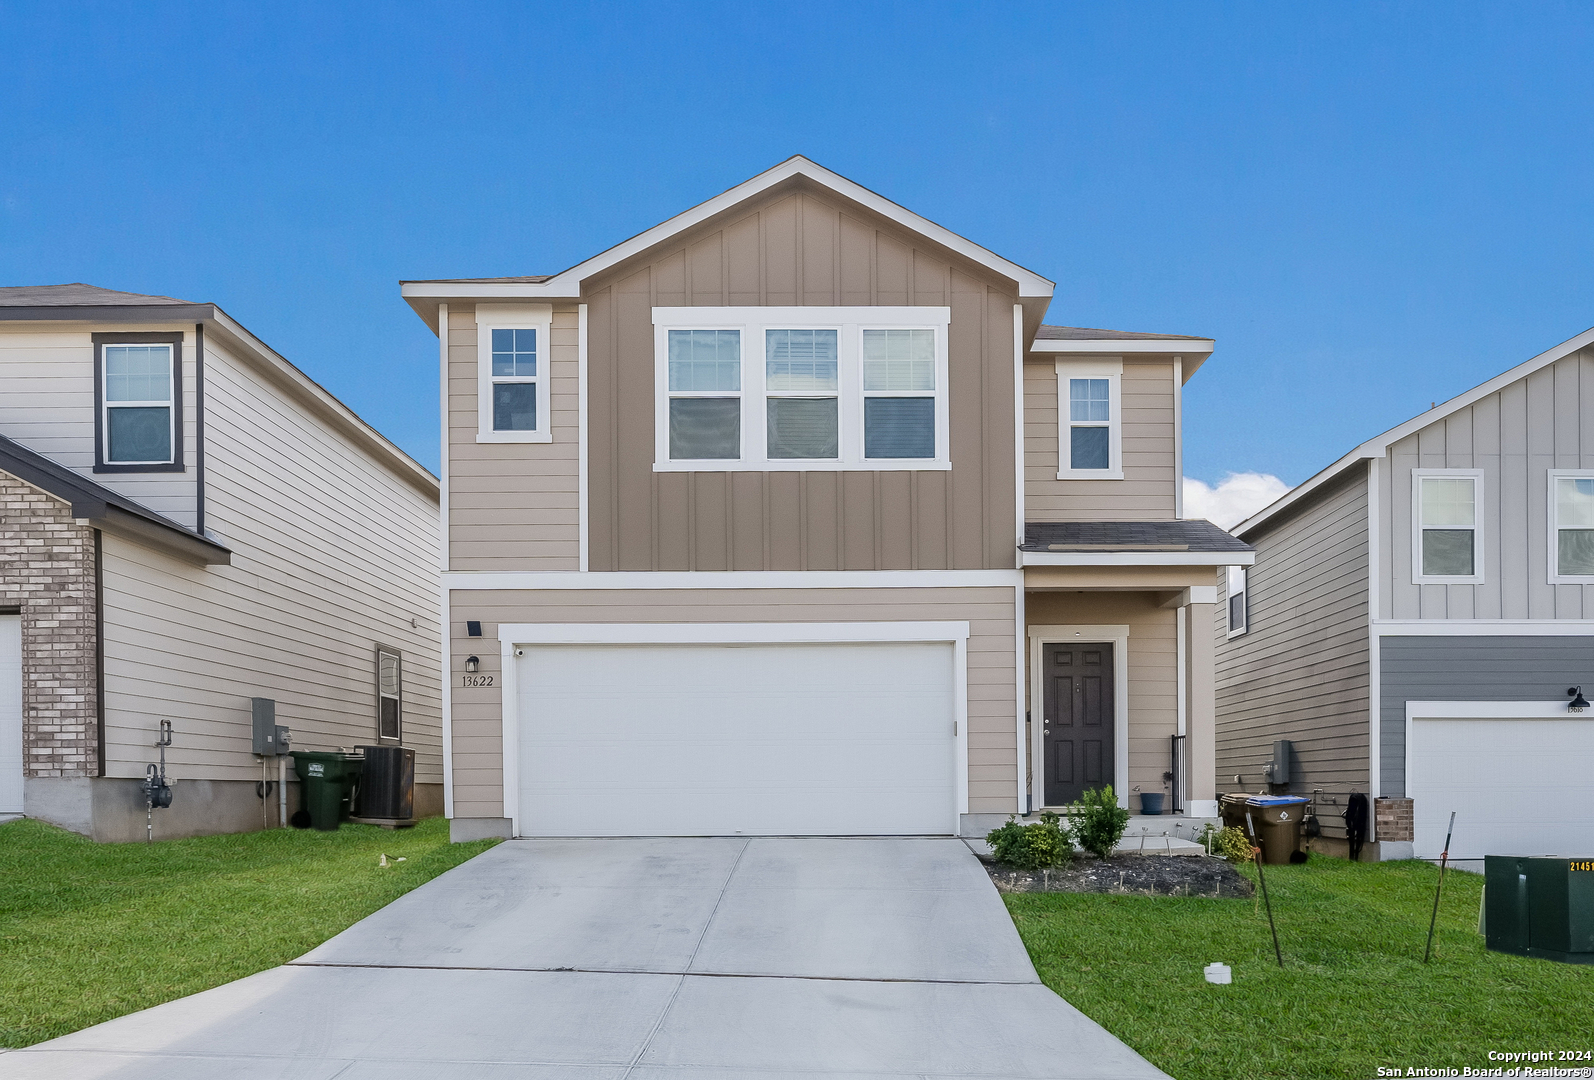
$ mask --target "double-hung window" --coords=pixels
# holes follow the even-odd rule
[[[1088,360],[1057,360],[1059,428],[1059,479],[1122,479],[1121,396],[1122,359],[1101,358]]]
[[[656,471],[748,470],[949,469],[947,375],[948,308],[741,308],[655,308],[656,356]]]
[[[1551,583],[1594,584],[1594,470],[1549,470],[1549,501],[1551,517],[1549,563]]]
[[[1248,577],[1247,568],[1243,566],[1230,566],[1225,568],[1228,631],[1227,637],[1232,638],[1245,633],[1248,629]]]
[[[181,334],[94,335],[96,349],[97,435],[96,471],[119,472],[181,470]]]
[[[479,418],[478,442],[551,442],[549,378],[549,358],[552,317],[550,305],[480,305],[476,310]]]
[[[402,656],[399,651],[380,646],[377,651],[377,737],[383,741],[402,741]]]
[[[1413,581],[1418,584],[1474,584],[1482,582],[1482,549],[1478,510],[1482,489],[1482,473],[1475,470],[1418,470],[1413,471]]]

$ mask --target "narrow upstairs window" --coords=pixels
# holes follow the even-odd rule
[[[1555,577],[1561,579],[1594,579],[1594,475],[1553,475],[1553,520]]]
[[[491,365],[492,429],[497,432],[538,432],[538,332],[536,328],[492,328],[491,333]]]
[[[765,333],[767,452],[768,459],[835,459],[839,457],[838,364],[838,332],[833,329],[768,329]]]
[[[1438,579],[1437,584],[1449,579],[1455,583],[1471,583],[1478,577],[1477,504],[1479,478],[1471,475],[1440,475],[1417,476],[1419,536],[1417,553],[1421,579]]]
[[[107,344],[103,346],[103,402],[104,462],[111,465],[166,465],[174,462],[175,429],[173,391],[174,346],[167,344]]]
[[[668,330],[668,407],[669,453],[671,460],[733,460],[741,458],[741,335],[739,330],[719,329]]]
[[[1248,579],[1247,568],[1242,566],[1228,566],[1226,570],[1226,594],[1228,610],[1228,637],[1235,637],[1248,631]]]
[[[936,457],[936,368],[935,331],[930,329],[866,329],[862,331],[862,354],[864,405],[864,457],[868,459],[928,459]]]

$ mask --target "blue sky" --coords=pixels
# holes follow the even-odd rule
[[[437,463],[435,339],[397,296],[399,278],[539,273],[563,268],[799,152],[1059,282],[1049,322],[1215,336],[1219,350],[1187,388],[1186,473],[1207,481],[1254,469],[1296,483],[1362,440],[1594,324],[1592,6],[1547,4],[845,4],[93,5],[0,3],[8,46],[0,74],[0,285],[76,281],[219,303],[432,469]]]

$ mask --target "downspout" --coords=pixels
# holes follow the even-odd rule
[[[438,315],[440,387],[439,392],[440,441],[438,582],[439,586],[441,704],[442,750],[444,783],[444,817],[451,820],[455,817],[452,732],[452,639],[451,598],[446,575],[449,569],[449,486],[450,466],[449,443],[449,306],[442,302]]]
[[[196,407],[195,411],[196,433],[195,458],[196,464],[195,493],[196,504],[195,532],[203,536],[206,530],[205,503],[205,351],[203,322],[196,325],[195,380]]]

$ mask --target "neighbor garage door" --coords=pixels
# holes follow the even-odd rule
[[[1594,801],[1589,798],[1590,780],[1594,775],[1594,718],[1550,718],[1412,719],[1408,793],[1414,799],[1416,856],[1436,859],[1443,848],[1449,813],[1456,810],[1455,836],[1450,851],[1452,858],[1474,859],[1489,854],[1558,854],[1570,856],[1594,854]]]
[[[953,645],[921,643],[682,645],[527,645],[518,659],[519,834],[524,836],[945,834],[956,828]]]

